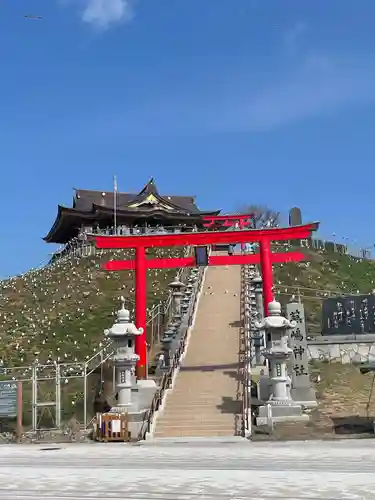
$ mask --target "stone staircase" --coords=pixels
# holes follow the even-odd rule
[[[223,267],[208,267],[194,327],[191,333],[185,356],[172,388],[168,391],[160,413],[157,417],[153,437],[158,438],[239,436],[241,430],[242,400],[242,385],[239,377],[240,303],[241,271],[239,266]]]

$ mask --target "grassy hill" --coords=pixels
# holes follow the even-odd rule
[[[37,359],[42,362],[58,360],[65,362],[83,361],[100,349],[104,341],[103,330],[112,325],[115,311],[119,308],[119,298],[122,294],[129,300],[128,306],[132,311],[134,302],[134,274],[128,271],[109,273],[101,269],[101,264],[109,259],[132,258],[132,252],[125,250],[108,250],[94,257],[80,258],[71,258],[57,262],[40,270],[0,282],[0,356],[5,366],[27,366]],[[322,299],[329,294],[370,293],[375,287],[375,263],[336,253],[304,249],[307,258],[306,262],[275,265],[275,283],[281,302],[288,301],[291,295],[300,293],[304,301],[310,326],[320,329],[320,311]],[[148,308],[167,297],[168,286],[175,274],[175,270],[150,270],[148,285]],[[178,255],[181,250],[167,249],[168,255]],[[162,255],[163,250],[158,249],[158,256]]]
[[[104,272],[100,265],[109,259],[132,258],[132,252],[124,250],[108,251],[92,257],[61,260],[40,270],[0,282],[0,356],[4,366],[27,366],[36,361],[50,364],[57,359],[64,363],[82,362],[101,349],[105,343],[103,330],[113,325],[115,311],[119,308],[119,296],[124,295],[128,301],[128,308],[132,311],[134,302],[134,272],[125,271],[116,273]],[[301,295],[306,309],[309,334],[319,333],[321,320],[320,316],[322,299],[329,294],[370,293],[375,287],[375,263],[331,252],[305,249],[307,261],[274,266],[275,280],[279,301],[286,302],[293,295]],[[62,385],[62,417],[65,422],[75,413],[82,422],[84,398],[81,379],[72,379]],[[175,276],[175,270],[151,270],[148,276],[148,308],[167,296],[169,284]],[[24,425],[30,425],[31,397],[31,384],[24,384]],[[97,393],[100,376],[93,374],[88,382],[93,401]],[[178,256],[182,251],[178,249],[154,250],[153,256]],[[44,384],[44,391],[50,393],[50,399],[54,399],[54,378]],[[88,410],[92,416],[94,406],[90,404]],[[111,383],[111,374],[107,378]]]
[[[41,362],[59,360],[63,362],[72,362],[85,360],[102,347],[104,340],[103,330],[113,325],[115,311],[119,308],[119,298],[122,294],[128,301],[127,306],[130,310],[134,310],[134,275],[132,271],[108,272],[101,270],[101,263],[113,259],[132,258],[132,251],[124,250],[107,250],[94,257],[80,258],[66,258],[42,269],[0,282],[0,357],[5,366],[22,366],[29,365],[37,359]],[[175,274],[175,270],[149,270],[147,303],[149,308],[165,298],[168,292],[168,286]],[[157,255],[162,257],[163,253],[176,256],[181,252],[177,249],[157,250]]]
[[[275,284],[278,298],[282,303],[288,301],[291,296],[300,294],[304,304],[310,333],[319,333],[321,326],[321,305],[324,298],[330,296],[354,294],[358,293],[369,294],[375,289],[375,262],[333,252],[325,250],[315,250],[303,248],[302,250],[306,256],[306,261],[298,263],[291,263],[275,266]]]

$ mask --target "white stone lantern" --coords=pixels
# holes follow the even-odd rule
[[[288,382],[287,363],[293,352],[288,346],[288,337],[287,330],[295,327],[296,323],[287,319],[281,315],[281,304],[276,301],[272,301],[268,307],[269,315],[260,321],[254,323],[255,328],[259,330],[265,330],[271,337],[266,349],[261,353],[269,361],[269,370],[271,386],[271,394],[268,403],[279,405],[288,405],[292,404],[288,387]]]
[[[117,315],[117,321],[109,330],[105,330],[105,335],[111,339],[113,343],[114,353],[112,357],[115,367],[116,392],[118,396],[117,399],[117,405],[111,409],[111,412],[124,413],[132,405],[131,396],[131,389],[136,382],[135,371],[135,367],[139,357],[135,352],[135,337],[144,333],[142,328],[137,329],[135,325],[130,320],[130,315],[129,310],[125,309],[125,299],[121,297],[122,306]]]

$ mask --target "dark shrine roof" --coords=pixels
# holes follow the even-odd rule
[[[118,192],[116,198],[117,210],[128,209],[131,204],[146,202],[147,198],[151,196],[155,197],[157,201],[170,205],[179,211],[185,211],[191,214],[197,214],[201,213],[195,203],[195,196],[160,195],[153,179],[151,179],[138,194],[132,193],[124,193]],[[94,205],[114,209],[114,192],[75,189],[76,193],[73,202],[73,208],[82,211],[90,211]],[[137,207],[138,211],[142,207]]]
[[[197,219],[205,215],[217,215],[221,211],[202,211],[197,207],[194,196],[160,195],[153,179],[151,179],[138,194],[116,192],[116,206],[118,217],[128,217],[141,220],[150,217],[164,217],[177,222]],[[43,239],[48,242],[64,243],[77,234],[83,222],[90,224],[101,218],[109,218],[113,213],[115,204],[114,192],[91,190],[85,190],[75,189],[72,208],[58,206],[58,214],[50,231]]]

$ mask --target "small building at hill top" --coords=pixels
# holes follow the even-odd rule
[[[94,233],[121,234],[134,234],[134,230],[142,232],[162,227],[165,231],[184,231],[202,227],[202,217],[219,215],[220,210],[210,211],[202,211],[197,207],[194,196],[160,195],[153,179],[151,179],[138,194],[132,193],[110,192],[75,189],[75,194],[73,198],[73,206],[70,208],[58,205],[58,212],[54,223],[47,235],[43,238],[45,242],[64,244],[81,235]],[[116,230],[113,229],[115,220],[116,211]]]

